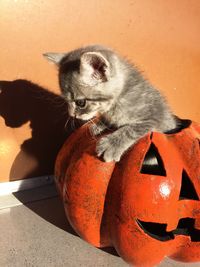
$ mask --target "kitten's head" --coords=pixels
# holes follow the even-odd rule
[[[120,62],[115,53],[108,49],[98,46],[90,46],[78,49],[68,53],[47,53],[43,55],[59,66],[59,81],[62,94],[68,103],[69,111],[69,115],[84,120],[88,120],[96,116],[98,116],[108,111],[111,107],[119,94],[122,87],[123,79],[121,72],[119,69]]]

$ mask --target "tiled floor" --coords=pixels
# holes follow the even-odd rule
[[[91,267],[123,267],[128,266],[112,249],[105,251],[95,248],[91,246],[76,236],[66,220],[61,202],[56,195],[54,186],[46,186],[46,187],[30,190],[15,194],[15,196],[0,197],[0,201],[7,203],[11,197],[12,207],[3,208],[3,204],[0,208],[0,227],[1,231],[0,238],[0,267],[74,267],[78,266]],[[192,264],[183,264],[166,259],[159,267],[164,267],[175,266],[179,267],[188,266],[190,267],[194,266],[199,267],[200,263]],[[20,202],[24,203],[23,206]],[[16,201],[12,200],[16,198]]]

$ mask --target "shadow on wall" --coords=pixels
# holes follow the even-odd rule
[[[1,91],[0,96],[0,115],[4,118],[6,126],[13,128],[19,127],[28,122],[30,122],[30,127],[32,130],[32,137],[22,143],[21,148],[12,165],[10,172],[10,180],[21,179],[40,176],[44,175],[53,174],[54,170],[54,165],[56,156],[65,139],[70,135],[73,130],[69,122],[65,128],[65,125],[69,117],[67,113],[67,106],[63,99],[59,96],[33,83],[26,80],[17,80],[13,81],[0,81],[0,87]]]
[[[14,81],[0,81],[0,115],[4,118],[6,126],[13,128],[19,127],[28,122],[30,122],[30,127],[32,130],[32,135],[30,139],[26,140],[22,143],[21,148],[12,165],[10,172],[10,180],[16,179],[16,177],[21,179],[24,178],[35,177],[44,175],[53,174],[55,161],[58,152],[65,140],[72,132],[82,124],[80,121],[76,121],[76,125],[69,123],[65,126],[69,118],[67,111],[67,106],[65,101],[59,96],[33,83],[26,80],[16,80]],[[29,191],[22,191],[14,194],[16,198],[20,200],[27,207],[35,213],[47,221],[68,232],[76,236],[76,234],[68,222],[66,218],[62,201],[57,197],[37,202],[26,203],[27,194],[29,194]],[[108,253],[115,255],[117,254],[114,248],[104,248],[103,250]],[[30,165],[29,158],[33,158],[37,163],[33,169]],[[11,211],[15,213],[15,209]]]

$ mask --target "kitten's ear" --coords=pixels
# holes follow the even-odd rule
[[[56,63],[54,64],[59,65],[62,60],[66,54],[64,53],[54,53],[50,52],[48,53],[44,53],[43,55],[45,58],[51,62]]]
[[[98,52],[87,52],[83,54],[80,59],[80,73],[82,76],[83,80],[87,83],[93,83],[107,81],[109,77],[110,69],[110,65],[106,58],[100,53]]]

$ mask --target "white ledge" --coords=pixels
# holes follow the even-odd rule
[[[55,176],[51,175],[49,176],[45,176],[33,178],[29,178],[24,180],[20,180],[8,182],[1,182],[0,185],[0,196],[2,196],[14,193],[15,192],[27,190],[32,189],[38,187],[49,185],[53,183],[54,177]]]

